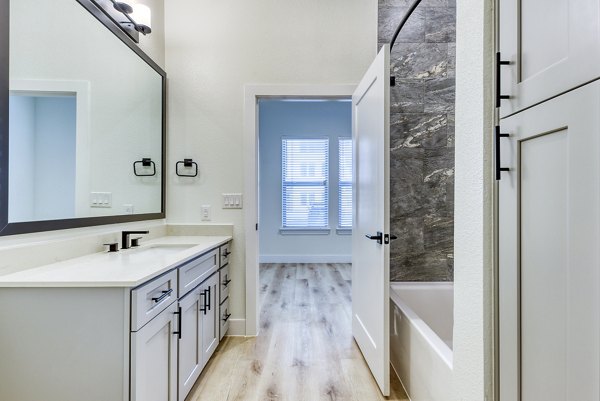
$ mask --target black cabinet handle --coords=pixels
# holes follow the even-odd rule
[[[231,316],[231,313],[227,313],[228,311],[226,310],[224,314],[222,320],[224,321],[222,322],[227,322]]]
[[[229,274],[225,275],[225,279],[222,283],[223,287],[227,287],[228,285],[231,281],[232,280],[228,279],[228,275]]]
[[[206,315],[208,310],[206,298],[207,296],[207,290],[205,290],[200,293],[200,295],[204,298],[202,301],[203,307],[200,308],[200,311],[203,312],[204,315]]]
[[[224,257],[228,257],[231,253],[232,252],[228,252],[230,251],[226,249],[224,253],[223,254]]]
[[[211,308],[211,290],[212,286],[213,285],[209,286],[207,292],[208,290],[207,307],[210,312]]]
[[[163,300],[171,295],[173,291],[173,289],[169,289],[169,290],[162,291],[162,295],[161,295],[158,297],[153,297],[152,299],[155,303],[159,303]]]
[[[510,95],[501,95],[501,86],[500,67],[503,65],[510,65],[510,61],[502,61],[500,52],[496,52],[496,89],[496,107],[500,107],[501,103],[501,100],[506,99],[510,99]]]
[[[174,312],[175,315],[178,315],[178,330],[172,333],[178,335],[178,339],[181,339],[182,335],[182,312],[181,314],[182,309],[180,305],[177,312]]]
[[[382,232],[377,232],[377,234],[375,235],[371,235],[367,234],[365,235],[368,239],[377,241],[378,244],[382,244],[383,242],[383,236]]]
[[[504,137],[508,137],[511,135],[504,133],[500,133],[500,127],[498,124],[495,128],[495,179],[500,181],[501,177],[501,172],[506,171],[510,171],[510,168],[501,167],[500,139]]]

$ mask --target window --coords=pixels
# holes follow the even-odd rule
[[[338,228],[345,229],[352,229],[352,158],[353,154],[352,147],[352,140],[348,138],[339,138],[339,175],[338,186],[339,190],[338,209]]]
[[[329,139],[296,139],[282,138],[282,227],[293,229],[311,229],[328,228],[328,205]]]

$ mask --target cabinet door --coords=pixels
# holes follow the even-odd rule
[[[510,65],[501,65],[501,94],[510,96],[510,100],[501,100],[500,116],[506,116],[572,89],[585,83],[600,77],[600,2],[596,0],[500,0],[499,49],[503,60],[510,61]]]
[[[500,131],[511,135],[501,139],[501,166],[509,168],[509,172],[503,172],[499,186],[499,377],[501,401],[579,400],[598,400],[600,396],[599,384],[600,368],[600,273],[599,251],[600,237],[600,80],[503,120]]]
[[[179,388],[178,397],[179,401],[183,401],[190,391],[201,372],[203,366],[202,339],[202,327],[200,295],[200,291],[197,287],[179,301],[179,310],[181,318],[179,345],[178,351],[179,357],[178,364],[179,368],[178,373]]]
[[[131,401],[176,401],[177,395],[177,336],[176,332],[177,328],[177,304],[176,301],[138,331],[131,333]]]
[[[219,292],[219,274],[214,274],[201,286],[204,296],[201,297],[204,301],[202,317],[202,348],[204,365],[206,364],[212,355],[219,342]]]

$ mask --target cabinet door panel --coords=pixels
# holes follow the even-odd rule
[[[178,394],[179,401],[183,401],[190,391],[201,372],[202,366],[201,332],[200,299],[200,291],[195,289],[179,301],[181,317],[181,336],[178,351],[179,355],[178,366],[179,393]]]
[[[501,165],[511,170],[503,173],[499,186],[499,333],[500,401],[578,400],[598,400],[600,396],[600,323],[600,261],[598,244],[600,240],[600,82],[595,82],[503,120],[500,128],[511,137],[501,139]]]
[[[219,342],[219,292],[219,275],[215,274],[204,283],[202,287],[206,290],[204,298],[205,304],[206,314],[202,313],[202,348],[204,365],[210,359]]]
[[[177,302],[167,308],[137,332],[131,333],[131,347],[132,351],[131,362],[131,401],[176,401],[177,395],[177,337],[174,333],[177,327],[176,323]]]
[[[596,0],[500,0],[499,5],[500,10],[499,43],[502,59],[512,64],[501,66],[501,94],[510,96],[509,100],[501,100],[500,116],[506,116],[570,90],[600,77],[600,2]]]

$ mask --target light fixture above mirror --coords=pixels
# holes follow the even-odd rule
[[[118,0],[90,0],[94,5],[110,18],[111,21],[130,38],[136,43],[139,43],[139,32],[146,36],[152,32],[151,25],[151,10],[147,5],[139,3],[138,0],[116,1]]]

